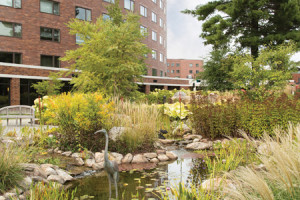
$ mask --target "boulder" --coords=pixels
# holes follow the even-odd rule
[[[166,152],[166,150],[156,150],[156,153],[159,154],[165,154]]]
[[[110,153],[110,154],[113,158],[113,160],[119,164],[121,164],[122,163],[123,155],[118,153],[112,152],[114,153]]]
[[[54,153],[58,153],[59,149],[58,147],[54,149]]]
[[[102,163],[93,163],[92,167],[94,171],[95,170],[100,170],[104,168],[104,162],[100,162]]]
[[[166,155],[170,160],[176,160],[178,157],[175,153],[168,151],[167,150]]]
[[[173,135],[178,135],[176,136],[180,135],[183,135],[188,133],[192,133],[192,129],[185,124],[181,124],[177,126],[173,131]]]
[[[152,163],[158,163],[160,161],[156,158],[154,158],[149,161]]]
[[[193,143],[200,142],[200,139],[197,138],[193,140]]]
[[[212,143],[211,142],[207,143],[199,142],[195,142],[197,143],[192,143],[187,145],[186,148],[186,149],[195,150],[203,150],[208,149],[212,147]]]
[[[81,158],[81,157],[80,153],[73,153],[71,156],[71,157],[76,158]]]
[[[39,165],[31,163],[22,163],[20,164],[22,168],[26,171],[32,172],[36,169],[39,168]]]
[[[157,141],[155,141],[153,145],[155,149],[165,149],[165,148],[161,142]]]
[[[229,180],[226,180],[219,177],[212,179],[208,179],[202,182],[201,187],[205,190],[210,191],[214,190],[215,191],[224,187],[225,187],[225,186],[230,188],[234,190],[235,189],[237,188],[232,184],[233,183]]]
[[[56,171],[59,176],[64,180],[64,182],[73,180],[73,177],[71,176],[65,171],[61,169],[57,169]]]
[[[157,157],[157,153],[144,153],[143,155],[148,159],[158,158]]]
[[[75,165],[79,166],[83,166],[84,164],[84,162],[82,158],[76,158],[75,161]]]
[[[122,163],[131,163],[132,159],[133,159],[133,155],[131,153],[127,153],[129,154],[126,154],[122,160]]]
[[[159,161],[164,162],[164,161],[168,161],[169,159],[167,155],[163,154],[159,154],[158,157]]]
[[[26,200],[26,197],[23,195],[19,195],[18,199],[19,197],[19,200]]]
[[[192,140],[197,139],[201,140],[202,138],[202,136],[200,135],[195,135],[191,134],[193,135],[186,135],[182,137],[186,140]]]
[[[47,179],[48,181],[57,182],[61,184],[64,184],[65,181],[64,180],[61,176],[57,175],[50,175]]]
[[[57,175],[56,169],[55,171],[52,167],[46,166],[41,166],[41,168],[45,173],[46,177],[50,176],[51,175]]]
[[[26,190],[28,190],[30,188],[33,181],[32,182],[32,178],[31,178],[27,176],[27,177],[24,178],[19,184],[20,187]]]
[[[93,167],[92,166],[95,162],[95,160],[93,159],[88,159],[86,160],[85,161],[85,166],[89,167]]]
[[[95,162],[98,163],[105,161],[104,160],[104,153],[96,152],[95,155]]]
[[[167,139],[159,139],[160,142],[164,145],[171,145],[175,143],[176,141],[175,140]]]
[[[141,154],[138,154],[134,156],[132,160],[132,163],[147,163],[148,161],[146,157]]]
[[[40,176],[46,179],[47,178],[47,174],[44,169],[43,169],[40,167],[36,168],[35,167],[33,175],[36,176]]]
[[[7,199],[3,196],[0,196],[0,200],[5,200]]]
[[[123,134],[125,133],[126,129],[125,127],[113,127],[113,128],[109,130],[109,134],[108,134],[110,139],[114,141],[116,141],[118,137],[119,137]]]
[[[33,176],[31,177],[33,182],[35,183],[39,182],[43,182],[47,184],[48,184],[48,181],[45,179],[39,176]]]
[[[17,198],[17,194],[16,193],[8,192],[4,194],[5,199],[13,199]]]
[[[71,151],[67,151],[62,153],[63,156],[67,156],[67,157],[71,156],[72,152]]]

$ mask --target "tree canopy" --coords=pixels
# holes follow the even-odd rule
[[[193,10],[186,10],[182,12],[190,14],[198,18],[199,21],[205,21],[202,26],[203,30],[201,37],[206,38],[206,44],[212,44],[216,48],[222,47],[233,41],[239,44],[240,48],[250,48],[252,56],[257,57],[259,52],[260,45],[276,45],[284,43],[288,40],[292,40],[296,42],[299,49],[300,47],[300,0],[215,0],[203,5],[199,5]]]
[[[149,50],[146,45],[141,42],[146,37],[140,30],[139,16],[129,12],[124,16],[118,2],[118,1],[107,8],[110,19],[105,20],[100,17],[95,23],[76,19],[73,19],[67,24],[70,29],[70,34],[79,36],[84,42],[77,49],[73,50],[67,51],[66,56],[61,60],[70,62],[70,68],[81,70],[77,77],[73,78],[72,82],[77,89],[84,91],[90,91],[99,90],[110,95],[119,95],[128,96],[138,88],[135,82],[146,72],[145,55]]]

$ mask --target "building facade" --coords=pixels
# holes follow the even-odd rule
[[[69,30],[65,24],[72,18],[95,22],[98,17],[109,18],[105,7],[115,0],[13,0],[0,0],[0,105],[30,104],[36,95],[31,86],[34,82],[47,79],[50,72],[60,71],[67,67],[67,63],[62,62],[58,59],[65,55],[66,50],[77,48],[79,43],[82,42],[80,38],[69,34]],[[132,11],[140,15],[141,30],[147,31],[148,35],[143,42],[153,51],[147,55],[146,63],[148,68],[148,76],[156,76],[165,77],[167,73],[166,55],[167,49],[166,8],[167,4],[167,0],[120,0],[120,5],[124,13]],[[177,80],[177,85],[181,87],[187,80]],[[146,91],[150,90],[150,86],[145,85]],[[65,81],[71,80],[65,77]],[[169,82],[168,78],[165,83]]]
[[[201,72],[203,72],[203,60],[198,60],[180,59],[167,59],[167,76],[170,77],[181,78],[196,79],[197,74]]]

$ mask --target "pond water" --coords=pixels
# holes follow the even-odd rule
[[[118,192],[120,199],[130,200],[133,199],[142,199],[149,200],[160,199],[157,190],[170,193],[169,188],[176,186],[181,182],[188,186],[189,182],[192,182],[198,186],[202,180],[206,179],[207,170],[206,169],[206,165],[202,158],[204,157],[199,154],[189,152],[183,149],[172,151],[178,155],[178,160],[171,162],[157,165],[155,168],[147,170],[140,170],[120,171],[120,179],[118,185]],[[77,187],[76,197],[81,197],[85,195],[93,196],[93,199],[101,200],[105,200],[109,199],[109,186],[107,177],[105,172],[102,172],[76,180],[73,184],[73,188]],[[115,189],[112,183],[112,197],[115,198]],[[132,195],[136,195],[138,192],[138,197],[132,198]]]

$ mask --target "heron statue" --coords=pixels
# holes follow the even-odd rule
[[[104,168],[107,173],[108,177],[109,185],[109,199],[111,199],[111,182],[113,181],[115,186],[116,192],[116,199],[118,199],[118,190],[117,183],[119,180],[119,170],[117,162],[113,161],[110,161],[108,157],[108,135],[106,130],[104,129],[102,129],[97,131],[96,130],[95,134],[100,133],[104,133],[106,138],[105,150],[104,155]]]

